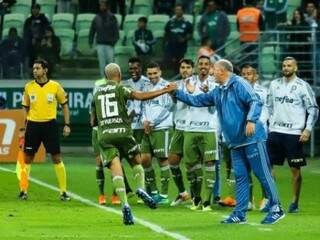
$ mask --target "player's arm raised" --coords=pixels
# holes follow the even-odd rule
[[[157,90],[148,92],[132,91],[131,96],[132,99],[141,100],[146,100],[151,99],[157,97],[166,93],[169,93],[177,89],[177,85],[174,83],[170,83],[164,88]]]

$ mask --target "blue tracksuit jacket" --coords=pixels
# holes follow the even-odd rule
[[[234,74],[233,74],[225,85],[217,87],[210,91],[209,92],[197,95],[190,95],[180,90],[176,90],[176,98],[189,105],[194,106],[201,107],[216,106],[221,127],[223,133],[227,144],[231,148],[235,148],[266,140],[266,134],[262,124],[259,120],[260,114],[261,116],[262,103],[259,98],[255,93],[253,87],[242,78]],[[248,138],[245,134],[245,128],[248,120],[249,121],[256,123],[255,133]],[[192,116],[196,118],[198,116]]]

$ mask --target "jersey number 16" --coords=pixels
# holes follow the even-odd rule
[[[119,115],[118,106],[116,101],[110,101],[111,98],[115,98],[115,93],[108,93],[110,94],[100,95],[98,97],[99,101],[100,99],[101,106],[101,110],[102,118],[112,117],[117,116]]]

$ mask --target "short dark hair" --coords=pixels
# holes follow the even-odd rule
[[[182,63],[188,64],[186,65],[192,65],[190,66],[194,67],[194,63],[192,59],[188,59],[184,58],[179,61],[180,66]]]
[[[18,34],[17,29],[16,27],[10,27],[9,32],[7,33],[11,34],[13,32],[17,34]]]
[[[175,3],[175,9],[177,7],[181,7],[184,12],[184,8],[182,4],[181,3],[177,3],[176,5]]]
[[[141,66],[141,62],[140,58],[136,57],[131,57],[128,61],[128,63],[139,63]]]
[[[197,62],[199,62],[199,60],[203,58],[208,60],[210,63],[210,57],[209,57],[205,55],[201,55],[200,57],[199,55]]]
[[[48,62],[46,60],[42,59],[39,59],[35,60],[33,64],[39,64],[43,67],[42,68],[46,69],[45,68],[49,70]]]
[[[160,65],[156,62],[155,61],[151,61],[147,66],[147,70],[149,68],[156,68],[160,69]]]
[[[35,5],[34,3],[31,7],[31,9],[36,9],[40,10],[41,8],[40,4],[35,3]]]
[[[142,18],[141,16],[138,20],[138,22],[142,22],[147,23],[148,21],[147,17],[142,16]]]

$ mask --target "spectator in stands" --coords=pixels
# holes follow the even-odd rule
[[[3,77],[6,78],[15,78],[19,76],[20,78],[20,74],[21,72],[25,54],[24,47],[24,43],[22,39],[18,36],[17,29],[13,27],[9,29],[9,33],[8,38],[2,41],[0,45],[0,56],[3,72]]]
[[[210,38],[208,37],[206,37],[201,40],[201,46],[199,50],[197,55],[199,59],[200,56],[206,56],[210,58],[210,62],[213,63],[214,63],[220,59],[221,59],[221,57],[215,53],[214,49],[212,49],[212,43]]]
[[[237,13],[237,28],[240,34],[240,43],[245,45],[243,49],[249,56],[245,59],[243,59],[255,68],[257,67],[258,59],[258,42],[261,30],[262,31],[265,29],[263,17],[261,11],[255,7],[255,0],[246,0],[246,5],[241,9]]]
[[[288,0],[277,1],[271,0],[265,0],[262,8],[264,12],[266,29],[275,29],[278,24],[285,23],[287,20],[287,16]]]
[[[177,3],[182,5],[185,13],[188,14],[193,14],[194,4],[195,6],[195,0],[177,0]]]
[[[100,12],[95,17],[92,22],[89,35],[89,44],[92,48],[94,37],[96,37],[97,50],[99,65],[100,73],[101,77],[104,77],[104,67],[109,63],[114,62],[114,46],[119,39],[119,30],[116,18],[109,10],[109,5],[107,1],[100,1],[100,6],[99,4]]]
[[[152,46],[155,42],[153,35],[151,30],[147,29],[147,18],[145,17],[140,17],[138,20],[138,28],[134,33],[133,44],[135,48],[136,53],[142,61],[142,66],[144,66],[146,62],[147,63],[150,56],[152,52]]]
[[[99,0],[78,0],[78,5],[79,13],[98,13]]]
[[[175,5],[175,0],[154,0],[154,12],[157,14],[166,14],[170,16],[172,16],[173,13],[173,9]]]
[[[120,13],[122,17],[121,23],[118,24],[122,27],[122,25],[124,21],[126,13],[126,1],[124,0],[109,0],[110,8],[111,12],[114,14]]]
[[[28,58],[28,66],[34,65],[33,64],[33,63],[36,57],[36,49],[39,49],[40,43],[41,45],[41,40],[43,37],[45,33],[45,29],[49,26],[49,21],[45,15],[40,12],[40,5],[38,4],[34,4],[31,8],[31,17],[27,18],[24,24],[24,39],[26,46],[26,54]]]
[[[217,49],[221,48],[225,43],[230,33],[230,29],[228,17],[224,11],[218,10],[219,4],[218,0],[208,0],[206,10],[202,16],[200,20],[198,28],[199,34],[201,38],[209,37],[212,41],[212,45]],[[221,50],[217,53],[220,55],[224,55],[224,50]]]
[[[292,17],[291,24],[292,25],[287,28],[292,32],[287,35],[287,41],[292,43],[288,45],[288,49],[289,55],[296,59],[299,65],[299,77],[310,81],[311,77],[312,77],[310,72],[311,68],[311,54],[310,56],[311,50],[311,46],[309,42],[311,41],[311,37],[310,33],[306,32],[311,30],[311,29],[308,23],[305,19],[305,17],[301,9],[297,8],[294,12]]]
[[[183,9],[182,5],[178,4],[175,7],[175,16],[168,21],[165,27],[165,36],[164,38],[166,47],[165,48],[165,60],[166,64],[173,67],[174,70],[178,71],[179,66],[179,62],[184,56],[187,50],[188,45],[188,41],[192,38],[193,29],[192,24],[184,18],[183,13]]]
[[[55,65],[59,62],[60,58],[60,54],[61,44],[59,37],[56,36],[54,30],[51,26],[48,26],[46,30],[45,29],[45,34],[41,41],[41,43],[38,52],[38,56],[43,59],[44,59],[48,62],[49,70],[48,74],[51,78],[51,76],[54,71]]]
[[[71,0],[57,0],[57,12],[60,13],[67,13],[71,12]]]
[[[311,27],[314,25],[312,24],[316,24],[316,15],[317,11],[315,1],[310,0],[306,2],[305,13],[304,15],[305,19],[305,20],[309,25]],[[299,60],[298,61],[299,63]]]

